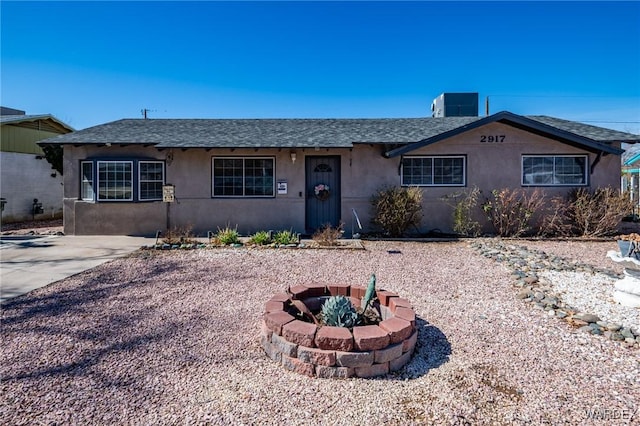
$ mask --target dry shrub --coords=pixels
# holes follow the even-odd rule
[[[181,244],[190,244],[199,243],[192,231],[194,226],[190,225],[187,225],[181,227],[175,226],[171,229],[164,232],[162,241],[166,244],[172,244],[170,245]]]
[[[336,227],[332,227],[332,224],[327,224],[322,227],[315,232],[312,236],[312,240],[318,244],[322,246],[333,246],[338,245],[338,241],[342,236],[344,232],[343,229],[343,222],[339,222],[341,223]]]
[[[599,237],[615,235],[618,231],[622,219],[633,212],[633,203],[627,195],[618,190],[608,187],[591,190],[584,188],[572,189],[566,197],[554,197],[551,201],[551,205],[541,227],[541,234],[547,236],[564,236]]]
[[[384,233],[392,237],[398,237],[403,236],[410,227],[414,227],[418,230],[422,217],[422,190],[418,187],[388,187],[379,190],[372,196],[371,201],[374,212],[372,220],[373,225],[383,229]]]
[[[482,206],[483,209],[498,235],[504,237],[519,237],[525,235],[531,231],[533,227],[532,223],[535,215],[541,211],[545,203],[545,195],[541,190],[537,189],[531,192],[526,191],[522,189],[513,189],[505,188],[500,190],[492,190],[490,198],[486,199]]]

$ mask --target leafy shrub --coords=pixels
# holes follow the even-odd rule
[[[479,222],[474,219],[474,210],[477,206],[479,196],[481,192],[477,186],[471,189],[458,192],[443,197],[444,201],[453,207],[453,231],[457,234],[476,237],[481,234],[481,226]]]
[[[607,187],[590,190],[586,188],[575,188],[565,197],[554,197],[551,201],[551,206],[543,221],[540,234],[548,236],[572,236],[595,237],[609,236],[616,234],[623,219],[633,211],[633,203],[627,194],[622,193],[618,190]]]
[[[42,147],[46,160],[51,164],[52,168],[56,170],[61,175],[63,175],[63,149],[62,145],[47,145]]]
[[[215,240],[217,244],[223,245],[240,244],[240,236],[236,228],[232,229],[228,226],[223,229],[218,228],[218,231],[215,235]]]
[[[387,187],[379,190],[372,196],[371,201],[374,212],[372,220],[373,225],[381,228],[387,234],[392,237],[401,237],[411,226],[418,228],[422,218],[422,190],[417,187]]]
[[[532,221],[536,213],[540,213],[545,203],[545,197],[542,191],[536,189],[532,192],[524,191],[526,190],[505,188],[500,190],[493,190],[490,198],[485,199],[482,208],[499,236],[506,237],[518,237],[524,235],[532,230]]]
[[[249,242],[249,243],[257,245],[267,245],[271,243],[271,234],[267,231],[258,231],[250,237]]]
[[[294,244],[298,243],[298,236],[290,230],[283,230],[275,233],[273,237],[273,242],[280,245],[285,245]]]
[[[312,235],[312,239],[320,245],[323,246],[334,246],[338,244],[338,240],[342,237],[343,233],[343,221],[338,226],[334,228],[329,224],[327,224],[317,231]]]

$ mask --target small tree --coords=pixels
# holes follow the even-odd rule
[[[372,220],[373,225],[381,228],[387,234],[392,237],[401,237],[411,227],[418,228],[422,218],[422,190],[417,187],[386,187],[379,190],[372,196],[371,201],[374,212]]]

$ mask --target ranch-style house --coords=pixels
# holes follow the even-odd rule
[[[421,232],[437,229],[449,233],[453,225],[452,208],[442,197],[476,186],[485,193],[502,188],[541,189],[550,196],[562,194],[576,187],[620,187],[622,144],[640,142],[640,136],[623,132],[547,116],[523,116],[505,111],[483,117],[471,116],[371,119],[123,119],[41,141],[41,145],[62,145],[64,150],[64,232],[69,235],[115,234],[124,235],[154,235],[156,231],[189,226],[200,235],[230,226],[246,236],[260,230],[290,230],[308,235],[328,223],[335,227],[342,222],[349,237],[355,210],[365,231],[370,231],[371,197],[380,188],[391,186],[418,186],[424,190]]]

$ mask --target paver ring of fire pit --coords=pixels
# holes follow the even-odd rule
[[[381,321],[376,325],[368,325],[356,326],[351,329],[343,327],[321,326],[300,320],[290,314],[292,301],[300,300],[311,310],[318,310],[328,297],[340,295],[348,297],[355,307],[359,307],[367,287],[344,285],[305,284],[289,288],[288,293],[278,293],[266,302],[261,329],[261,343],[267,355],[288,370],[313,377],[328,378],[348,378],[354,376],[364,378],[375,377],[399,370],[409,362],[416,346],[417,332],[415,325],[415,313],[409,301],[392,292],[384,290],[376,290],[377,300],[374,305],[380,315]]]

